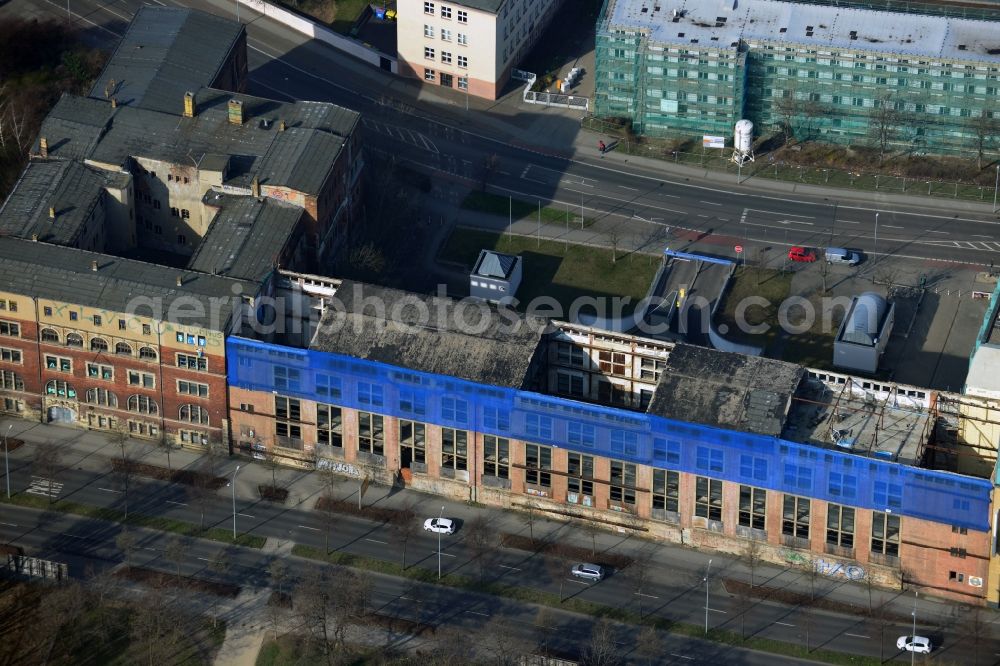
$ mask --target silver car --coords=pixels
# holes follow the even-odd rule
[[[574,565],[571,571],[572,575],[576,577],[596,582],[602,580],[604,575],[604,571],[602,567],[596,564],[584,563]]]

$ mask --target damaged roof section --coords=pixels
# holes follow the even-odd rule
[[[497,309],[480,302],[459,301],[443,297],[422,295],[345,280],[336,292],[331,308],[326,311],[310,346],[314,350],[337,353],[418,371],[444,375],[505,388],[523,388],[528,378],[533,358],[548,324],[545,320],[508,311],[501,315]]]
[[[682,344],[678,344],[670,354],[647,413],[668,418],[766,435],[780,436],[793,396],[806,372],[801,366],[780,361]]]

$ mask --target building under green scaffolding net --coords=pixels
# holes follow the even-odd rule
[[[595,116],[628,118],[636,133],[651,136],[731,136],[736,121],[744,117],[755,123],[758,135],[783,129],[797,138],[929,153],[976,153],[981,145],[988,153],[1000,149],[1000,4],[974,9],[895,1],[787,2],[780,0],[606,0],[597,26]]]

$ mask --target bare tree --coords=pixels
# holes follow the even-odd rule
[[[532,624],[535,639],[536,651],[544,654],[548,653],[549,643],[553,635],[555,620],[553,613],[549,608],[542,606],[539,607]]]
[[[137,540],[132,530],[124,526],[115,539],[116,545],[123,555],[126,568],[131,568],[132,564],[132,557],[137,545]]]
[[[587,537],[591,538],[592,544],[592,552],[591,557],[596,557],[596,539],[602,532],[600,526],[595,522],[587,520],[581,523],[581,529]]]
[[[873,627],[878,632],[879,638],[879,660],[881,664],[885,659],[885,638],[886,630],[896,625],[890,607],[889,602],[885,601],[872,609],[869,614],[869,621]]]
[[[509,620],[502,616],[495,614],[482,630],[481,634],[482,638],[481,647],[493,657],[488,662],[497,666],[514,666],[520,663],[520,657],[524,650],[518,639],[519,631]]]
[[[263,462],[264,466],[272,473],[272,482],[271,487],[272,491],[277,491],[278,488],[276,480],[276,470],[281,467],[280,458],[273,450],[269,450],[265,455]]]
[[[874,611],[874,590],[878,587],[874,575],[870,569],[865,569],[865,571],[861,581],[864,585],[867,591],[869,602],[869,615]]]
[[[169,479],[173,480],[173,476],[171,460],[171,453],[174,447],[174,446],[166,432],[161,430],[154,443],[158,449],[165,453],[167,459]]]
[[[588,666],[615,666],[622,662],[622,655],[617,643],[615,627],[610,620],[603,618],[595,622],[591,635],[591,640],[584,657],[584,663]]]
[[[973,607],[966,610],[962,623],[962,628],[973,648],[973,655],[974,661],[973,666],[978,666],[980,659],[980,654],[984,638],[988,637],[989,629],[989,624],[983,616],[982,610],[977,607]]]
[[[48,503],[51,504],[55,496],[54,486],[56,478],[61,470],[61,451],[57,444],[46,442],[37,445],[32,466],[33,472],[46,480]]]
[[[800,104],[795,95],[795,89],[785,91],[785,96],[776,98],[774,102],[774,113],[778,120],[778,127],[782,133],[785,144],[795,136],[795,122],[799,114]]]
[[[391,529],[391,534],[394,540],[401,546],[400,550],[401,558],[401,567],[405,571],[407,567],[406,560],[407,547],[408,543],[418,532],[419,526],[415,517],[415,505],[411,502],[407,502],[397,518],[393,523]]]
[[[168,540],[164,550],[164,554],[167,560],[174,564],[175,580],[179,581],[181,577],[181,564],[185,561],[187,553],[185,544],[180,536],[176,535],[172,535]]]
[[[205,529],[205,518],[206,510],[216,492],[213,486],[215,463],[207,456],[201,459],[195,472],[192,483],[185,488],[189,501],[198,508],[200,516],[200,528]]]
[[[750,570],[750,585],[752,589],[755,585],[755,573],[763,558],[763,544],[756,537],[751,537],[746,543],[741,554],[741,558]]]
[[[636,655],[648,666],[658,663],[663,657],[664,647],[663,642],[657,630],[653,627],[645,627],[638,636],[635,648]]]
[[[803,565],[802,568],[803,572],[809,583],[810,591],[810,603],[815,603],[817,596],[817,585],[822,575],[816,565],[815,561],[810,560]]]
[[[900,113],[895,107],[895,102],[891,93],[875,100],[875,105],[868,118],[868,131],[871,138],[879,152],[879,168],[883,165],[885,157],[897,135],[902,118]]]
[[[490,558],[490,555],[494,553],[497,545],[494,531],[490,522],[482,514],[478,514],[467,523],[464,529],[464,541],[471,552],[473,559],[477,560],[480,577],[480,582],[484,581]]]
[[[818,271],[821,277],[823,294],[828,293],[828,280],[831,270],[829,262],[820,260],[818,263]]]
[[[486,191],[490,180],[493,174],[498,170],[500,162],[497,154],[491,154],[484,157],[481,172],[481,190]]]
[[[969,119],[966,126],[968,131],[972,134],[972,145],[976,152],[977,158],[977,168],[982,170],[985,155],[991,148],[995,148],[1000,142],[1000,119],[989,116],[984,109],[976,116]]]
[[[373,585],[370,576],[366,573],[353,571],[345,568],[334,571],[329,568],[323,568],[313,573],[307,572],[301,584],[296,587],[294,605],[299,619],[313,640],[317,642],[331,665],[335,662],[337,654],[343,651],[346,640],[346,630],[351,622],[362,620],[367,614]]]
[[[219,549],[212,557],[209,561],[207,566],[212,573],[219,577],[223,577],[230,569],[232,562],[232,553],[224,549]],[[218,614],[217,610],[222,599],[219,595],[211,594],[207,596],[211,599],[213,628],[217,628],[218,624]]]
[[[632,562],[625,570],[625,575],[629,582],[634,596],[636,596],[640,620],[644,617],[643,608],[644,590],[648,584],[652,571],[652,553],[647,550],[639,553],[635,556]]]
[[[128,449],[129,433],[127,425],[120,420],[112,435],[112,439],[120,451],[120,458],[111,461],[112,472],[120,483],[124,510],[124,519],[128,521],[131,478],[133,473],[133,461]]]
[[[740,618],[740,631],[742,640],[746,640],[745,621],[747,613],[753,608],[754,604],[753,598],[751,597],[749,588],[742,585],[736,585],[735,608]]]
[[[145,594],[142,603],[133,605],[130,615],[130,629],[132,641],[145,654],[147,663],[151,666],[172,661],[176,646],[185,631],[185,620],[161,590],[152,590]]]
[[[796,616],[804,631],[805,635],[805,646],[808,653],[812,651],[811,634],[813,627],[814,620],[811,607],[806,607],[804,606],[799,608]]]
[[[560,605],[564,600],[564,585],[567,577],[568,565],[567,561],[562,557],[558,555],[548,555],[543,559],[547,573],[551,581],[558,581],[559,585],[559,599]]]
[[[537,504],[532,501],[528,501],[523,505],[524,513],[523,518],[525,523],[529,529],[529,535],[531,539],[533,548],[535,545],[535,541],[533,533],[533,529],[535,524],[539,518],[539,509]]]
[[[617,228],[613,228],[606,233],[609,246],[610,244],[612,255],[612,263],[616,264],[619,250],[622,239],[619,231]]]
[[[891,263],[884,263],[875,274],[875,281],[879,282],[885,285],[886,289],[886,299],[892,298],[892,290],[898,283],[902,275],[902,271],[900,267]]]
[[[284,614],[284,608],[290,604],[290,596],[284,592],[284,584],[289,581],[288,564],[284,559],[276,558],[271,561],[268,569],[270,584],[274,591],[269,600],[269,616],[272,623],[272,628],[275,639],[279,634],[279,624]]]

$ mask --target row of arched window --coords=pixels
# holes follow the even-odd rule
[[[159,414],[159,407],[155,399],[141,394],[133,394],[128,397],[126,407],[127,411],[154,416]],[[209,414],[207,409],[198,405],[184,404],[179,407],[177,418],[181,421],[209,426]],[[119,403],[116,394],[106,389],[100,388],[87,389],[85,399],[86,403],[112,408],[118,408]],[[76,398],[77,394],[72,385],[62,380],[51,380],[46,385],[46,394],[62,397]]]
[[[91,337],[89,345],[89,349],[94,352],[107,353],[111,351],[108,341],[101,337]],[[66,333],[64,344],[68,347],[83,349],[85,345],[83,336],[77,333]],[[40,333],[41,341],[48,343],[59,344],[63,342],[56,330],[49,328],[43,328]],[[114,348],[114,354],[132,356],[134,352],[132,345],[126,342],[116,342]],[[148,346],[141,346],[138,351],[138,355],[141,359],[155,361],[158,357],[156,350]]]

